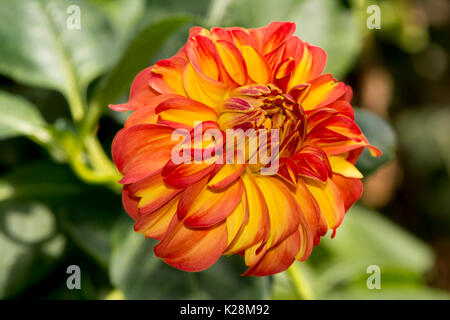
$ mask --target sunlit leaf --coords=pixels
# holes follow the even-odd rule
[[[357,163],[358,169],[365,175],[369,175],[384,164],[394,159],[397,145],[396,135],[391,126],[386,120],[370,112],[355,107],[355,120],[370,143],[380,149],[384,153],[379,157],[373,157],[367,149],[363,152]]]
[[[174,32],[189,21],[189,18],[183,17],[170,18],[151,24],[143,29],[133,40],[128,47],[113,70],[108,75],[100,85],[98,91],[97,101],[101,104],[112,103],[125,91],[130,87],[132,81],[139,71],[150,65],[150,60],[167,38]]]
[[[379,265],[380,268],[387,267],[399,267],[422,274],[429,270],[433,263],[433,255],[429,247],[423,242],[405,231],[375,211],[370,210],[360,206],[355,206],[349,210],[342,224],[338,230],[334,239],[326,238],[321,242],[336,259],[359,262],[362,261],[369,265]]]
[[[12,297],[18,294],[29,286],[39,281],[49,273],[54,267],[56,262],[63,252],[65,242],[65,238],[56,232],[56,221],[51,211],[45,206],[36,202],[28,203],[9,201],[4,201],[0,203],[0,298]]]
[[[188,273],[172,268],[154,255],[153,250],[156,241],[134,232],[131,220],[123,218],[117,225],[112,235],[112,241],[113,253],[110,265],[110,275],[112,283],[125,294],[127,299],[205,299],[209,298],[218,299],[258,299],[267,297],[268,291],[268,278],[244,277],[238,275],[246,269],[235,260],[230,258],[222,258],[212,267],[202,272],[196,273]]]
[[[0,38],[2,42],[2,48],[0,52],[0,73],[26,84],[60,91],[71,101],[78,95],[85,90],[90,81],[97,77],[114,60],[113,39],[109,24],[104,14],[84,0],[51,0],[43,1],[39,0],[17,1],[1,0],[0,23]],[[68,6],[78,6],[80,15],[80,29],[73,29],[71,23],[76,17],[76,11],[71,10]]]
[[[22,135],[26,135],[31,136],[43,141],[47,141],[50,139],[50,135],[46,128],[46,122],[39,112],[36,107],[22,97],[10,94],[4,91],[0,91],[0,139],[9,138]]]

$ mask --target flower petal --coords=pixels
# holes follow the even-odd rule
[[[141,216],[136,220],[134,227],[135,231],[143,234],[148,237],[155,239],[162,239],[166,233],[171,221],[176,214],[179,197],[176,197],[169,202],[152,213]]]
[[[253,245],[260,242],[265,242],[269,234],[270,227],[270,223],[267,206],[263,195],[251,173],[246,172],[242,177],[242,180],[244,184],[248,207],[248,221],[232,242],[227,248],[226,253],[228,254],[240,252]]]
[[[165,165],[170,159],[172,150],[175,144],[171,139],[172,129],[163,126],[148,124],[141,124],[123,129],[115,136],[112,145],[112,157],[118,169],[124,176],[120,183],[124,184],[136,182],[147,177],[160,172]]]
[[[243,275],[250,276],[248,275],[257,276],[263,276],[272,275],[281,272],[285,270],[295,261],[295,257],[298,252],[300,248],[300,244],[301,238],[298,230],[290,235],[287,239],[280,243],[276,246],[267,251],[257,264],[250,267]]]
[[[334,174],[332,179],[335,184],[339,190],[343,199],[346,212],[359,198],[360,198],[363,190],[363,186],[360,179],[351,178],[347,178],[342,176],[338,174]]]
[[[237,180],[225,190],[217,192],[213,191],[205,185],[196,195],[186,197],[189,193],[189,187],[183,194],[178,210],[178,215],[179,219],[184,219],[185,226],[196,228],[210,227],[220,222],[228,217],[236,208],[242,199],[243,189],[243,185],[241,181]]]
[[[319,205],[321,212],[325,219],[327,223],[328,228],[335,229],[340,225],[343,219],[345,212],[344,202],[342,198],[339,190],[333,181],[329,179],[324,183],[320,182],[310,179],[305,178],[305,182],[308,188],[313,195]]]
[[[311,86],[307,94],[303,97],[301,102],[302,106],[306,111],[325,106],[335,101],[345,93],[346,89],[346,85],[342,82],[338,82],[329,74],[325,74],[316,78],[310,82]]]
[[[242,48],[242,54],[244,58],[246,64],[248,75],[253,81],[259,84],[266,84],[270,82],[271,78],[271,71],[267,63],[262,55],[252,47],[245,44]]]
[[[176,94],[184,96],[186,95],[183,85],[182,80],[182,74],[187,64],[187,60],[178,56],[173,58],[158,61],[151,69],[151,75],[148,82],[153,89],[161,94]]]
[[[144,179],[138,182],[129,185],[128,190],[136,197],[140,198],[138,205],[140,215],[145,215],[151,213],[155,211],[168,202],[181,192],[184,190],[172,188],[168,186],[164,183],[161,175],[157,174]]]
[[[297,85],[305,83],[310,81],[314,79],[320,75],[324,69],[326,64],[326,54],[321,48],[311,45],[307,43],[303,43],[303,48],[301,57],[296,66],[292,74],[288,87],[289,90]]]
[[[331,167],[333,172],[341,175],[348,178],[355,178],[359,179],[363,178],[363,176],[359,170],[351,163],[346,160],[343,156],[330,156],[329,159]]]
[[[211,228],[201,229],[191,229],[185,226],[183,222],[179,220],[177,215],[174,215],[172,220],[166,233],[158,245],[153,248],[156,255],[164,260],[168,264],[183,271],[194,272],[201,271],[208,268],[216,262],[222,254],[227,245],[227,230],[225,222]]]

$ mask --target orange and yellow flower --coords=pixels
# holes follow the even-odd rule
[[[133,110],[124,127],[115,137],[112,148],[113,159],[122,175],[124,209],[135,221],[135,231],[161,241],[153,248],[156,255],[172,266],[185,271],[199,271],[208,268],[223,255],[240,254],[248,267],[245,275],[268,275],[284,271],[296,260],[303,261],[309,257],[312,249],[331,228],[335,232],[346,212],[362,193],[361,174],[354,165],[364,148],[368,147],[374,156],[381,152],[370,144],[354,121],[354,113],[351,105],[352,89],[323,72],[326,62],[326,54],[322,49],[301,41],[294,33],[296,24],[285,22],[273,22],[269,26],[257,29],[219,28],[208,30],[198,27],[192,28],[186,45],[172,58],[160,61],[139,73],[132,84],[129,101],[125,104],[111,106],[114,110],[123,111]],[[263,164],[249,161],[253,154],[244,153],[244,163],[194,161],[175,163],[170,156],[178,143],[171,138],[177,128],[194,132],[199,123],[204,128],[214,128],[222,132],[228,129],[279,129],[278,153],[279,169],[274,175],[263,175],[260,171]],[[203,152],[210,146],[202,143],[189,146]]]

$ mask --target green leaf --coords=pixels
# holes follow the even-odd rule
[[[71,104],[81,104],[81,98],[89,83],[109,66],[114,59],[113,40],[110,26],[105,15],[87,2],[80,0],[41,0],[15,1],[1,0],[0,23],[0,39],[2,39],[2,49],[0,53],[0,72],[22,83],[35,86],[57,90],[63,93]],[[67,25],[74,13],[67,9],[72,5],[79,6],[81,19],[80,29],[69,29]],[[80,105],[75,113],[76,118],[81,117]]]
[[[426,244],[405,231],[375,211],[370,210],[361,206],[355,206],[347,213],[342,226],[338,229],[334,239],[324,238],[321,243],[333,257],[335,260],[352,262],[357,263],[364,262],[366,266],[371,265],[379,265],[381,269],[386,268],[401,268],[412,271],[418,274],[422,274],[429,270],[433,264],[434,257],[430,249]]]
[[[16,96],[0,90],[0,139],[10,138],[22,135],[26,135],[34,137],[42,141],[46,141],[50,140],[50,135],[46,128],[46,122],[39,112],[36,107],[26,100],[19,96]]]
[[[92,257],[106,269],[108,265],[111,251],[110,244],[110,233],[113,225],[119,215],[123,213],[120,198],[117,194],[101,187],[83,185],[66,166],[40,162],[35,162],[24,167],[20,167],[6,174],[0,181],[0,201],[13,199],[17,201],[40,201],[52,206],[54,212],[58,219],[61,230],[67,234],[74,243]]]
[[[93,258],[103,267],[107,269],[110,261],[111,253],[111,245],[110,236],[118,217],[123,214],[122,205],[119,197],[114,193],[99,187],[85,187],[84,193],[78,195],[65,198],[68,203],[77,203],[77,205],[67,205],[57,212],[61,222],[61,229],[66,232],[73,242],[86,253]]]
[[[350,10],[342,7],[338,0],[303,0],[289,15],[287,20],[291,20],[297,24],[297,34],[301,39],[324,49],[327,54],[327,63],[325,71],[340,79],[346,75],[354,65],[362,49],[363,41],[363,31],[366,26],[361,24],[360,20],[356,14]]]
[[[365,149],[362,154],[357,163],[358,169],[365,175],[369,175],[384,164],[394,159],[397,146],[397,142],[396,135],[389,123],[382,118],[370,112],[355,107],[355,120],[368,140],[370,144],[375,146],[381,150],[383,154],[379,157],[374,157],[370,154],[369,150]]]
[[[97,100],[100,105],[115,102],[120,95],[130,87],[132,81],[139,71],[149,66],[151,57],[156,53],[168,37],[188,22],[191,18],[183,17],[174,17],[153,23],[144,28],[133,40],[129,45],[127,49],[123,54],[118,63],[99,86]]]
[[[147,18],[154,21],[159,19],[166,18],[171,15],[187,14],[202,17],[200,16],[205,16],[208,9],[208,6],[211,0],[198,0],[194,1],[176,0],[167,0],[163,1],[157,0],[147,0]]]
[[[205,299],[209,298],[218,299],[259,299],[267,296],[269,278],[245,277],[239,276],[244,270],[241,259],[236,260],[232,258],[222,258],[212,267],[202,272],[194,273],[183,272],[171,267],[155,256],[153,250],[156,241],[134,232],[130,219],[121,219],[114,230],[112,236],[113,253],[110,265],[110,277],[113,285],[124,292],[126,298],[131,299]]]
[[[0,203],[0,298],[6,298],[15,296],[31,285],[41,280],[54,268],[55,264],[63,252],[65,245],[65,238],[60,234],[56,233],[56,226],[55,219],[51,211],[45,206],[39,203],[33,202],[28,203],[12,201],[4,201]]]
[[[433,264],[433,255],[430,249],[426,244],[400,228],[376,212],[360,206],[355,206],[347,213],[343,223],[339,228],[334,239],[327,237],[323,238],[319,247],[314,250],[311,258],[306,262],[299,264],[304,268],[303,276],[314,290],[315,297],[319,299],[427,299],[431,298],[448,299],[448,295],[438,290],[433,289],[426,286],[425,275],[431,268]],[[275,275],[272,295],[273,299],[299,299],[298,289],[290,277],[288,271],[283,273]],[[381,289],[368,289],[367,280],[372,274],[367,268],[373,265],[380,267],[380,277]]]
[[[326,72],[332,73],[336,78],[342,78],[353,66],[362,48],[363,38],[363,28],[356,15],[351,11],[342,7],[337,0],[281,0],[277,1],[263,0],[214,0],[211,6],[208,21],[211,26],[228,26],[259,27],[264,26],[273,21],[294,21],[298,27],[296,33],[301,39],[314,45],[322,47],[326,52],[328,57]]]
[[[114,30],[116,42],[115,45],[121,49],[122,47],[128,40],[129,35],[133,33],[138,24],[145,12],[145,0],[89,0],[89,2],[104,12],[107,16]]]
[[[12,171],[4,175],[0,180],[0,201],[10,199],[31,200],[39,200],[66,196],[76,194],[82,191],[83,187],[66,166],[41,162],[29,163],[26,167],[17,167]]]

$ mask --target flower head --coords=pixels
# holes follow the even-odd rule
[[[115,138],[112,151],[114,161],[122,175],[124,208],[135,221],[135,231],[160,241],[154,248],[155,254],[174,267],[187,271],[198,271],[208,268],[222,255],[238,254],[244,257],[248,269],[245,275],[269,275],[286,270],[295,260],[304,261],[329,229],[336,231],[349,207],[360,197],[362,191],[361,174],[354,164],[364,148],[369,147],[373,155],[381,154],[378,149],[370,145],[354,121],[351,103],[352,89],[323,72],[327,56],[322,49],[301,41],[294,33],[295,23],[273,22],[269,26],[256,29],[230,28],[216,28],[209,30],[197,27],[192,28],[186,45],[172,58],[160,61],[139,73],[133,82],[128,103],[112,106],[115,111],[135,110]],[[239,133],[230,137],[229,132]]]

